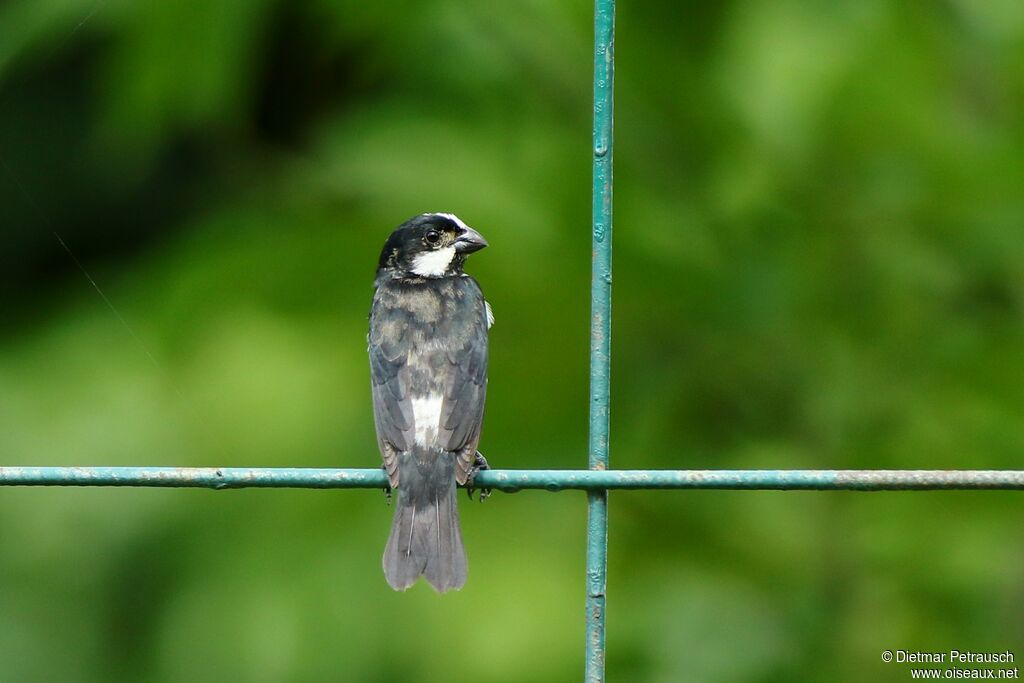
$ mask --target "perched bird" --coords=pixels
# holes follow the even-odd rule
[[[477,282],[462,271],[467,255],[488,246],[483,236],[450,213],[426,213],[407,220],[390,235],[381,253],[377,271],[368,338],[376,434],[391,488],[397,492],[396,510],[383,558],[384,574],[394,590],[407,590],[422,575],[439,592],[463,587],[467,574],[467,562],[461,536],[456,498],[456,484],[471,484],[477,471],[487,464],[477,451],[485,403],[488,358],[487,339],[493,316]]]

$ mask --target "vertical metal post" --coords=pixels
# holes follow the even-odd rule
[[[609,427],[611,312],[613,92],[614,62],[614,0],[595,0],[594,105],[593,132],[593,221],[592,230],[593,260],[592,264],[591,321],[589,469],[607,470]],[[607,557],[607,491],[588,492],[588,512],[586,638],[585,682],[592,683],[604,682],[605,662],[605,600]]]

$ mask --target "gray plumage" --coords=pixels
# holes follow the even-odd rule
[[[379,446],[391,486],[397,493],[395,516],[382,561],[386,578],[395,590],[406,590],[422,575],[439,592],[463,587],[468,569],[456,505],[456,484],[465,484],[473,474],[482,422],[487,382],[487,343],[488,315],[484,297],[476,281],[461,271],[466,254],[487,245],[481,236],[448,214],[426,214],[410,220],[393,233],[382,253],[370,317],[369,349],[375,422]],[[443,249],[451,249],[451,260],[446,265]],[[427,239],[439,235],[436,245]]]

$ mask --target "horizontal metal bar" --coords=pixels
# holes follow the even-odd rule
[[[474,485],[507,492],[529,489],[559,490],[661,489],[823,490],[881,491],[886,490],[985,489],[1024,490],[1024,470],[486,470],[478,474]],[[112,486],[230,488],[384,488],[387,479],[381,469],[281,468],[81,467],[0,467],[0,486]]]

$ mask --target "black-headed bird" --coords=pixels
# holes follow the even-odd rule
[[[426,213],[407,220],[390,235],[381,253],[377,271],[368,338],[374,413],[378,443],[391,489],[397,492],[396,510],[382,561],[386,579],[394,590],[406,590],[422,575],[439,592],[463,587],[467,574],[467,562],[461,535],[456,498],[456,484],[472,484],[475,473],[487,463],[477,451],[485,403],[488,358],[487,339],[493,316],[477,282],[462,270],[468,255],[487,246],[486,239],[451,213]]]

